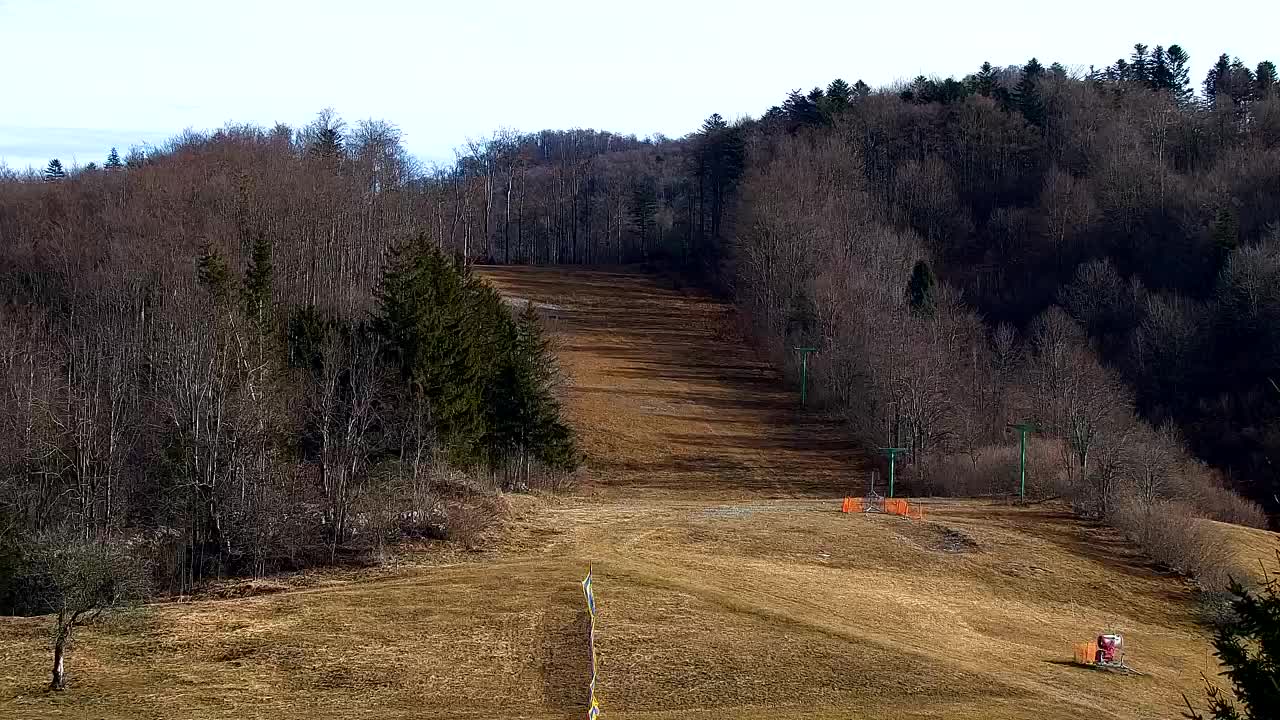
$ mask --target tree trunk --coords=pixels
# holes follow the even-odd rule
[[[57,691],[64,690],[66,681],[65,675],[64,660],[66,645],[70,635],[70,630],[59,627],[56,634],[50,690]]]

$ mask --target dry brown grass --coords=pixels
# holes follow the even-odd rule
[[[567,402],[589,460],[579,495],[514,499],[500,547],[396,569],[390,577],[366,576],[256,597],[157,606],[130,628],[88,628],[70,658],[73,689],[58,696],[43,693],[47,657],[42,620],[0,619],[0,716],[27,718],[260,718],[583,717],[588,663],[578,578],[592,565],[601,610],[597,635],[605,716],[620,718],[1176,718],[1179,691],[1198,692],[1200,672],[1216,672],[1204,629],[1195,624],[1191,588],[1156,571],[1113,530],[1077,522],[1062,507],[1015,508],[977,501],[928,501],[928,521],[840,514],[837,498],[864,486],[862,460],[828,423],[794,414],[795,396],[779,390],[776,375],[718,329],[730,326],[726,308],[703,298],[660,289],[644,278],[605,272],[515,269],[489,272],[507,291],[558,305],[561,353],[571,378]],[[1104,629],[1125,633],[1131,662],[1147,676],[1121,677],[1070,667],[1071,644]],[[1242,557],[1266,557],[1275,535],[1225,526]]]

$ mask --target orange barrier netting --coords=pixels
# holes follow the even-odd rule
[[[1075,663],[1090,665],[1095,664],[1097,655],[1097,644],[1095,640],[1089,642],[1073,644]]]
[[[913,509],[907,499],[883,499],[883,512],[916,520],[924,520],[924,508],[918,505]],[[865,500],[861,498],[845,497],[842,502],[841,513],[860,513],[866,510]]]
[[[904,499],[884,499],[884,509],[885,513],[907,517],[911,514],[908,501]]]

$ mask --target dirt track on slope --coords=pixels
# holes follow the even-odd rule
[[[508,537],[499,549],[438,565],[409,567],[389,576],[251,598],[160,606],[134,628],[88,628],[70,660],[74,689],[57,697],[44,694],[44,620],[0,619],[0,717],[143,718],[582,718],[586,712],[586,619],[577,580],[592,566],[600,610],[597,636],[604,716],[649,720],[685,718],[1176,718],[1181,690],[1200,697],[1198,672],[1216,673],[1204,630],[1194,623],[1188,588],[1156,572],[1113,534],[1054,509],[1018,509],[977,501],[926,501],[927,521],[840,514],[838,497],[863,484],[867,466],[835,426],[796,411],[797,397],[736,338],[729,309],[704,297],[667,289],[654,279],[622,272],[522,268],[484,270],[508,296],[546,303],[568,379],[566,402],[589,462],[581,491],[569,497],[512,497]],[[1141,677],[1120,677],[1069,666],[1070,644],[1105,629],[1123,632]],[[1263,547],[1275,537],[1248,531],[1247,547]]]
[[[607,494],[630,498],[645,496],[710,498],[833,496],[865,481],[860,451],[832,424],[800,412],[797,391],[783,387],[778,371],[756,357],[741,340],[731,309],[700,294],[663,289],[653,278],[620,272],[494,268],[484,273],[510,298],[537,302],[557,333],[559,351],[568,379],[568,407],[575,424],[582,429],[591,485]]]

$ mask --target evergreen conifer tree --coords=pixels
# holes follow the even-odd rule
[[[1207,689],[1210,717],[1214,720],[1261,720],[1275,717],[1275,712],[1280,706],[1280,582],[1276,579],[1279,573],[1269,578],[1256,590],[1251,591],[1233,579],[1231,585],[1233,618],[1216,629],[1213,641],[1216,655],[1225,668],[1222,673],[1231,683],[1234,699],[1218,687],[1210,684]],[[1183,696],[1189,711],[1186,717],[1196,720],[1204,719]]]
[[[782,107],[785,113],[792,131],[799,127],[820,125],[823,121],[823,117],[814,101],[797,90],[793,90],[788,96]]]
[[[1269,94],[1275,91],[1278,86],[1276,65],[1269,61],[1263,61],[1258,64],[1255,75],[1256,95],[1258,99],[1264,98]]]
[[[1202,87],[1205,100],[1211,105],[1219,93],[1225,92],[1231,72],[1231,62],[1229,56],[1224,53],[1218,59],[1214,65],[1208,72]]]
[[[819,107],[825,119],[829,122],[836,116],[846,111],[852,102],[853,88],[840,78],[831,82],[826,91],[824,97],[819,103]]]
[[[1256,89],[1255,85],[1256,79],[1252,70],[1247,67],[1237,58],[1232,61],[1230,67],[1229,80],[1226,91],[1236,104],[1246,104],[1255,98]]]
[[[246,315],[261,331],[265,333],[270,324],[273,268],[272,263],[272,246],[265,236],[260,233],[253,243],[249,267],[246,273],[241,293]]]
[[[55,158],[50,160],[44,172],[44,178],[46,182],[56,182],[66,178],[66,173],[59,159]]]
[[[996,75],[994,67],[988,62],[984,62],[975,76],[975,85],[974,90],[976,93],[985,97],[990,97],[993,93],[996,87]]]
[[[1043,67],[1036,58],[1032,58],[1023,68],[1022,76],[1018,84],[1012,99],[1013,103],[1028,122],[1038,127],[1042,127],[1046,118],[1046,108],[1040,92],[1039,83],[1044,71]]]
[[[647,257],[652,239],[652,231],[654,227],[658,203],[656,186],[652,177],[641,177],[633,183],[630,212],[631,219],[639,237],[640,249],[643,256]]]
[[[1148,55],[1148,47],[1140,43],[1134,44],[1134,51],[1130,58],[1130,79],[1134,82],[1147,86],[1151,86],[1151,68],[1150,59]]]
[[[104,165],[105,170],[114,171],[123,168],[123,163],[120,158],[116,148],[112,146],[108,157]]]
[[[862,99],[868,97],[871,93],[871,88],[860,79],[855,82],[853,89],[853,95],[855,98]]]
[[[511,409],[508,421],[511,425],[510,439],[517,446],[551,468],[565,470],[574,468],[577,461],[571,434],[561,419],[561,410],[551,387],[555,376],[554,358],[548,342],[543,334],[536,310],[529,303],[514,324],[515,332],[510,372],[512,380]]]
[[[918,314],[927,315],[932,313],[934,306],[934,293],[936,281],[933,273],[927,262],[923,259],[917,261],[913,268],[907,291],[908,297],[912,311]]]
[[[826,98],[842,101],[846,103],[850,101],[853,91],[852,87],[843,79],[837,78],[829,84],[825,94]]]
[[[1110,79],[1114,82],[1122,83],[1132,80],[1133,75],[1131,67],[1126,59],[1121,58],[1113,65],[1110,74]]]
[[[1214,256],[1218,266],[1220,269],[1233,252],[1239,245],[1239,236],[1238,221],[1234,212],[1229,207],[1222,207],[1217,211],[1211,232]]]
[[[1189,75],[1190,69],[1190,57],[1179,45],[1175,44],[1169,47],[1166,54],[1171,79],[1170,84],[1171,91],[1175,99],[1180,103],[1184,103],[1192,99],[1193,93],[1191,88]]]
[[[408,392],[429,404],[432,422],[450,457],[460,465],[471,466],[480,460],[484,433],[483,389],[486,336],[471,311],[473,284],[458,265],[433,248],[425,249],[422,242],[397,248],[377,291],[379,306],[374,328]]]
[[[1154,90],[1172,90],[1174,86],[1173,72],[1169,62],[1168,56],[1163,46],[1157,45],[1152,54],[1149,85]]]
[[[216,249],[207,243],[201,255],[197,261],[197,278],[200,284],[208,293],[216,306],[221,306],[229,300],[231,295],[231,275],[227,262]]]

